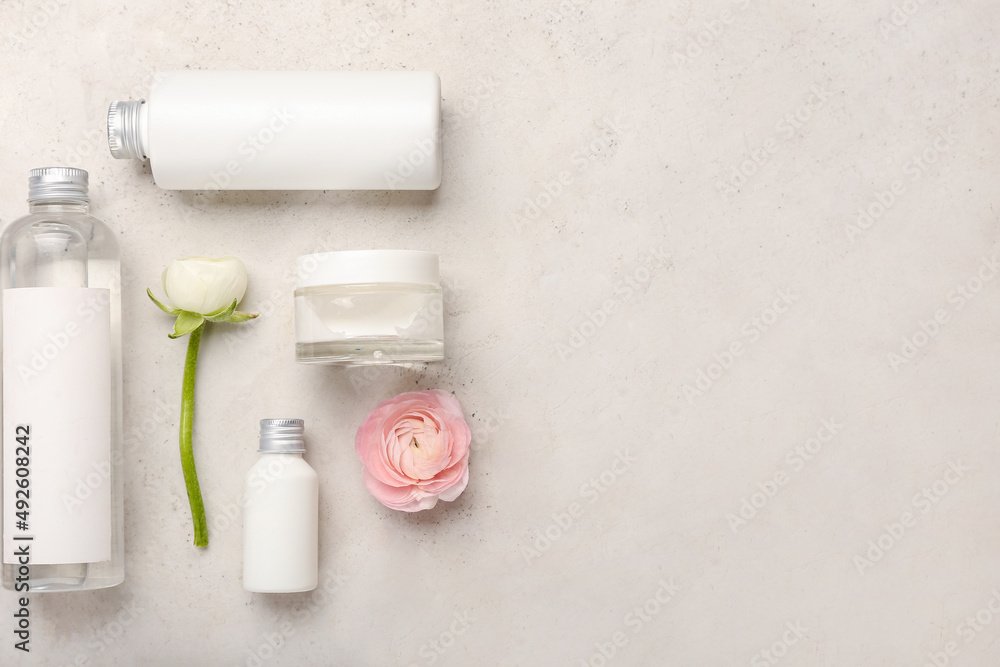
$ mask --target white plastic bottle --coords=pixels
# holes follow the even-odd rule
[[[301,419],[265,419],[260,421],[260,443],[258,451],[263,455],[246,476],[244,520],[244,558],[243,581],[245,590],[264,593],[288,593],[314,590],[318,580],[318,478],[314,470],[301,458],[305,450],[303,437],[304,423]]]
[[[124,580],[121,328],[119,250],[115,232],[89,213],[88,174],[83,169],[54,167],[32,170],[29,175],[29,214],[9,224],[0,239],[0,280],[3,322],[3,585],[19,592],[88,590],[115,586]]]
[[[156,184],[167,190],[434,190],[440,185],[442,166],[440,141],[441,95],[440,78],[433,72],[182,71],[159,72],[147,100],[112,102],[108,116],[109,147],[114,158],[148,158]]]

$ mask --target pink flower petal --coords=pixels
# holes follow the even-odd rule
[[[381,403],[372,410],[359,427],[355,441],[356,452],[364,467],[364,480],[369,491],[387,507],[404,511],[417,511],[433,507],[439,499],[453,501],[466,488],[469,479],[468,466],[471,431],[463,416],[460,403],[451,394],[438,390],[405,393]]]

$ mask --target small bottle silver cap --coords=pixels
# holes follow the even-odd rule
[[[49,167],[29,170],[29,181],[28,202],[57,201],[89,202],[88,194],[89,176],[87,171],[81,169],[68,167]]]
[[[305,453],[304,436],[304,421],[300,419],[261,419],[260,424],[260,436],[258,452],[263,453],[279,452],[290,453]]]
[[[140,109],[145,103],[145,99],[136,101],[116,101],[111,103],[108,113],[107,124],[109,149],[113,157],[119,159],[136,158],[143,159],[147,157],[144,153],[140,144]]]

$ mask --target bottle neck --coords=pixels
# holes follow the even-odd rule
[[[85,214],[89,212],[89,202],[77,200],[63,200],[61,201],[35,201],[29,202],[29,213],[33,214],[38,213],[81,213]]]

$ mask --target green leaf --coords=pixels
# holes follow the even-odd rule
[[[241,323],[258,317],[260,313],[249,313],[238,311],[234,311],[224,320],[219,320],[231,323]]]
[[[167,335],[173,339],[187,334],[202,326],[205,320],[204,315],[181,310],[174,325],[174,332]]]
[[[219,309],[219,310],[209,314],[204,315],[206,320],[214,322],[227,321],[228,317],[230,317],[235,310],[238,301],[235,298],[232,303],[226,308]]]
[[[168,306],[162,303],[156,299],[151,291],[151,289],[147,288],[147,294],[154,303],[157,306],[163,311],[169,314],[174,316],[178,315],[182,312],[180,309]]]

